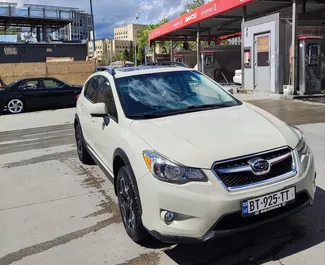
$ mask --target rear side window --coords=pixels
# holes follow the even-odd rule
[[[87,82],[85,89],[84,96],[93,103],[96,103],[98,98],[98,76],[96,76],[92,78]]]
[[[64,87],[64,83],[62,82],[51,79],[47,79],[43,80],[44,84],[47,89],[51,89],[60,88]]]

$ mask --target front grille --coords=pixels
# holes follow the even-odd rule
[[[257,184],[271,179],[277,177],[284,175],[293,171],[293,159],[291,149],[287,148],[283,148],[283,149],[272,151],[266,153],[253,155],[248,157],[240,158],[229,161],[220,162],[214,165],[213,169],[222,183],[229,189],[234,189],[239,188],[244,186]],[[271,165],[270,170],[268,173],[261,175],[256,175],[252,170],[248,162],[250,160],[255,158],[259,158],[264,159],[270,161],[279,158],[281,158],[286,155],[285,159],[280,160],[275,163]]]

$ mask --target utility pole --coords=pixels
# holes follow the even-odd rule
[[[93,38],[93,55],[95,56],[96,47],[95,42],[96,44],[95,39],[95,27],[94,20],[93,7],[92,0],[90,0],[90,7],[92,20],[92,24]]]
[[[297,41],[296,37],[297,27],[297,0],[292,0],[292,84],[294,92],[295,94],[297,91]]]
[[[135,37],[135,66],[137,66],[137,42],[138,38],[137,40],[137,34]],[[140,12],[136,14],[136,18],[135,18],[134,22],[135,24],[136,19],[137,21],[141,12]]]

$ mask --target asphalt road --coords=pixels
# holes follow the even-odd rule
[[[318,187],[315,205],[307,210],[286,219],[259,228],[201,245],[157,245],[153,248],[140,247],[127,237],[122,224],[112,185],[96,166],[88,167],[80,164],[77,158],[72,121],[74,110],[69,109],[0,116],[0,265],[16,264],[23,265],[69,265],[126,264],[130,265],[189,264],[287,264],[325,264],[325,163],[325,125],[321,119],[325,114],[323,106],[306,103],[277,100],[262,100],[254,103],[286,120],[299,125],[305,133],[315,155],[318,174]],[[303,107],[303,113],[297,113]]]

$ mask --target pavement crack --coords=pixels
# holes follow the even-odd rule
[[[0,258],[0,265],[8,265],[23,259],[30,256],[41,253],[53,248],[61,245],[66,244],[74,240],[81,238],[89,233],[96,232],[110,225],[118,222],[119,218],[115,215],[113,217],[99,222],[92,226],[67,234],[61,236],[48,241],[33,245],[34,246],[27,247],[6,255]]]

